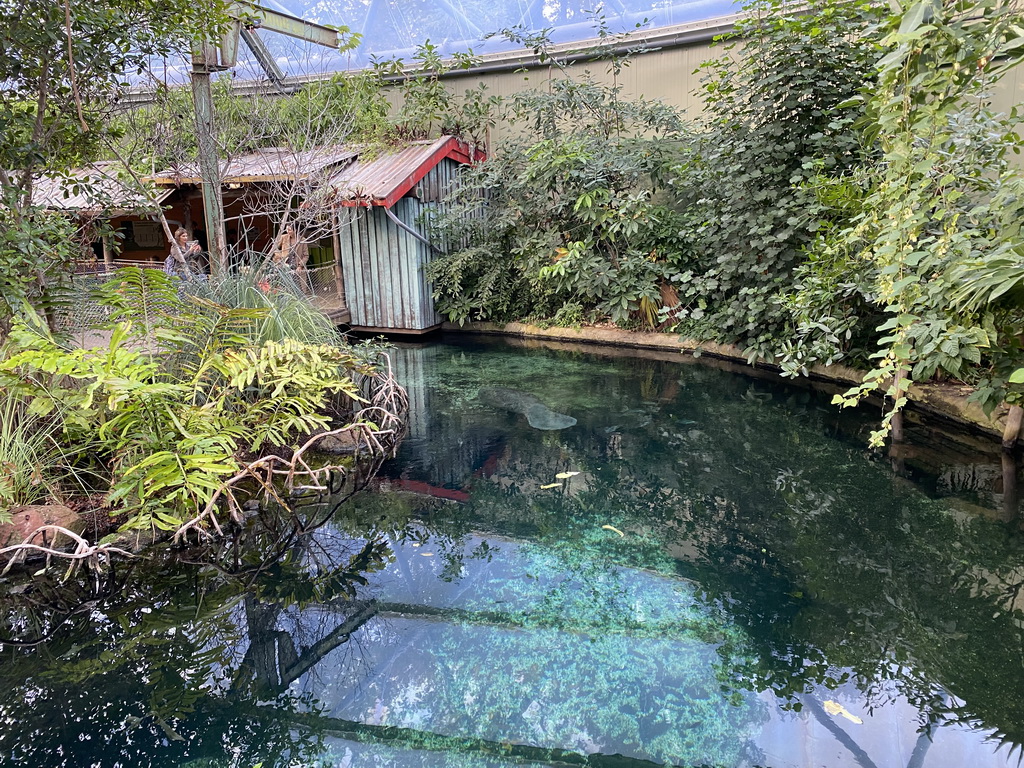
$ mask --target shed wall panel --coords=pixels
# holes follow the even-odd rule
[[[426,268],[433,255],[432,248],[395,223],[381,207],[348,209],[339,213],[339,256],[353,325],[367,327],[417,331],[436,326],[442,320],[434,308],[432,289],[426,277]],[[437,210],[441,206],[436,200],[449,190],[459,171],[459,164],[446,158],[427,173],[411,194],[396,202],[390,211],[406,226],[427,236],[426,228],[420,221],[421,216]]]

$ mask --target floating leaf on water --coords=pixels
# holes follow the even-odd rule
[[[540,489],[544,490],[549,489],[561,487],[562,483],[549,483],[551,484],[540,485]]]
[[[581,473],[577,471],[566,471],[555,474],[556,479],[567,479],[575,476]]]
[[[184,741],[186,740],[158,715],[155,721],[170,741]]]
[[[602,526],[602,529],[609,530],[617,533],[620,537],[624,537],[624,533],[620,530],[613,526],[607,524]]]
[[[863,720],[859,717],[850,713],[845,707],[834,701],[826,700],[823,705],[826,712],[831,715],[840,715],[854,723],[859,724],[863,724]]]

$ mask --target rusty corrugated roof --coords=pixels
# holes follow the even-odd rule
[[[222,164],[222,184],[233,184],[287,181],[330,174],[325,192],[340,205],[351,206],[379,205],[389,207],[404,195],[445,157],[467,164],[483,158],[481,153],[452,136],[445,136],[435,140],[411,141],[382,152],[359,145],[340,145],[297,152],[286,148],[269,148],[235,157]],[[202,184],[201,174],[195,164],[189,163],[164,170],[149,178],[159,185]]]
[[[340,205],[377,205],[389,207],[404,195],[434,167],[444,158],[450,158],[462,163],[468,163],[483,157],[453,136],[445,136],[435,140],[413,141],[390,152],[374,155],[368,159],[360,157],[334,174],[329,182],[336,200]]]
[[[57,210],[82,213],[123,212],[152,208],[154,203],[161,204],[173,190],[154,190],[152,200],[131,185],[121,181],[115,174],[119,164],[108,162],[98,162],[86,168],[73,171],[65,176],[42,176],[35,181],[32,191],[32,201],[34,205]]]
[[[346,163],[357,156],[358,149],[346,146],[329,146],[300,151],[279,147],[266,148],[232,158],[221,164],[222,183],[233,183],[287,181],[314,176],[340,164]],[[149,178],[160,185],[200,184],[202,180],[198,165],[190,162],[181,164],[161,171]]]

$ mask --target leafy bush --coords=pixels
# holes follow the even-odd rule
[[[100,290],[99,297],[112,311],[111,339],[105,348],[70,349],[19,322],[11,332],[12,350],[0,363],[0,384],[28,403],[28,412],[45,416],[63,407],[63,439],[70,447],[90,443],[102,474],[108,478],[108,502],[115,511],[132,513],[126,527],[174,529],[201,511],[225,479],[240,471],[240,456],[274,447],[283,447],[331,423],[328,402],[341,398],[338,408],[360,399],[349,373],[367,367],[342,345],[264,339],[269,308],[232,308],[201,298],[186,300],[179,297],[175,281],[159,270],[124,269]]]
[[[705,65],[703,135],[676,170],[675,187],[686,214],[682,235],[686,242],[685,257],[676,286],[691,319],[706,336],[746,345],[750,356],[772,358],[780,343],[793,337],[795,324],[783,298],[793,284],[795,272],[818,237],[823,222],[835,212],[815,182],[823,175],[840,177],[856,168],[866,159],[854,123],[861,112],[846,105],[871,80],[877,49],[867,32],[880,15],[874,4],[811,2],[809,11],[796,13],[781,0],[760,0],[746,7],[750,13],[725,40],[736,57],[722,56]],[[804,279],[814,278],[813,270],[804,273]]]
[[[552,318],[567,302],[621,322],[638,311],[643,300],[660,303],[659,286],[670,277],[679,217],[662,199],[665,171],[685,130],[677,114],[659,102],[621,100],[619,85],[604,86],[588,75],[578,80],[566,76],[552,81],[548,90],[523,93],[508,102],[503,119],[519,127],[524,137],[507,142],[498,154],[465,175],[447,213],[439,218],[438,227],[445,241],[456,246],[437,258],[428,269],[439,311],[453,321]],[[610,67],[623,66],[613,59]]]
[[[51,314],[60,307],[63,299],[62,285],[67,279],[69,265],[79,254],[78,246],[80,239],[73,223],[65,216],[34,207],[19,210],[15,200],[0,200],[0,342],[4,339],[16,317],[31,314],[36,310]]]
[[[989,97],[995,81],[1021,60],[1022,15],[1015,7],[989,0],[966,3],[919,2],[908,5],[904,14],[890,19],[884,30],[887,53],[879,62],[879,88],[863,97],[866,137],[877,143],[883,153],[861,214],[842,235],[868,275],[870,288],[885,314],[875,367],[862,385],[836,400],[850,405],[872,390],[884,389],[896,405],[872,440],[881,443],[892,416],[905,403],[911,380],[928,380],[940,370],[961,377],[980,364],[990,368],[991,379],[979,392],[990,408],[1005,398],[1018,399],[1020,394],[1006,388],[1007,379],[1020,363],[1021,304],[1013,301],[1014,277],[1004,267],[1021,263],[1024,177],[1009,161],[1009,153],[1019,151],[1018,117],[993,114]]]

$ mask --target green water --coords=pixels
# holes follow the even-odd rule
[[[913,445],[899,466],[864,449],[873,414],[838,414],[822,395],[697,364],[463,341],[395,349],[395,363],[415,409],[401,452],[360,495],[305,500],[300,531],[287,520],[244,533],[217,551],[166,553],[61,587],[42,577],[27,587],[8,577],[2,637],[29,645],[4,644],[0,680],[0,766],[463,766],[550,765],[921,768],[1016,765],[1024,732],[1024,539],[1001,494],[998,460],[946,445],[941,455]]]

